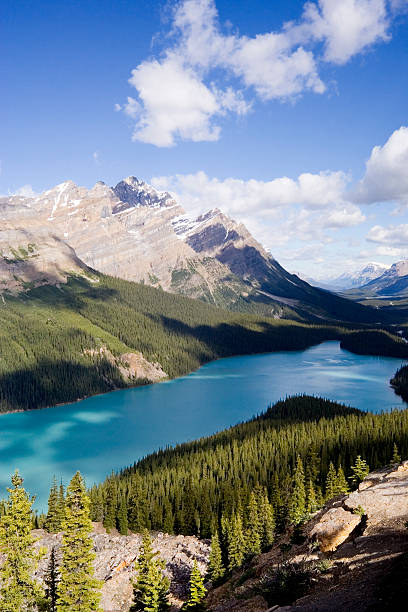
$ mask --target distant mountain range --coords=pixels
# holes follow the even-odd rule
[[[89,275],[90,269],[128,280],[140,282],[195,298],[232,310],[264,314],[278,318],[297,318],[316,321],[327,320],[362,322],[378,322],[378,312],[311,285],[285,270],[242,225],[215,209],[195,218],[189,216],[169,193],[157,191],[146,183],[132,176],[120,181],[113,189],[100,181],[91,189],[79,187],[71,181],[67,181],[33,198],[14,196],[0,198],[0,293],[17,292],[40,285],[62,283],[71,273]]]
[[[311,277],[301,276],[308,282],[312,285],[327,289],[331,291],[341,291],[362,286],[382,275],[388,268],[385,264],[370,262],[361,269],[351,272],[345,272],[338,276],[330,277],[322,279],[315,279]]]
[[[362,286],[347,292],[347,295],[354,299],[362,296],[367,297],[389,298],[404,297],[408,297],[408,260],[404,260],[393,264],[380,275]]]

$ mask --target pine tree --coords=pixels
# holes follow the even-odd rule
[[[93,522],[103,522],[104,512],[103,495],[101,487],[93,487],[90,492],[90,496],[91,504],[90,510],[91,518]]]
[[[274,540],[275,526],[275,519],[273,506],[269,501],[266,491],[260,494],[258,504],[260,521],[261,525],[261,546],[262,550],[269,548],[272,544]]]
[[[326,480],[325,492],[325,496],[326,502],[336,496],[337,492],[336,488],[337,482],[337,476],[336,471],[332,462],[330,462]]]
[[[316,486],[315,489],[316,500],[317,508],[318,509],[324,506],[324,497],[322,492],[322,488],[320,486]]]
[[[315,483],[319,473],[320,463],[320,458],[315,447],[311,446],[308,451],[306,456],[305,465],[305,481],[307,482],[312,481],[312,483]]]
[[[57,608],[56,606],[57,602],[57,588],[59,580],[59,574],[56,559],[55,551],[55,547],[53,545],[51,552],[50,559],[46,573],[44,579],[47,604],[47,612],[56,612]]]
[[[359,454],[356,459],[355,464],[351,466],[351,470],[353,474],[350,479],[354,485],[357,485],[364,480],[364,479],[369,473],[369,467],[366,461],[362,459]]]
[[[210,538],[213,531],[212,527],[213,517],[213,509],[211,504],[210,499],[209,491],[203,491],[199,497],[201,500],[200,509],[199,507],[200,515],[200,534],[202,538]]]
[[[211,539],[211,548],[209,558],[209,564],[208,569],[211,580],[215,582],[221,578],[222,578],[225,573],[225,569],[223,565],[222,558],[222,554],[218,532],[215,532]]]
[[[119,506],[118,515],[118,530],[121,535],[128,535],[128,526],[127,511],[126,498],[122,494]]]
[[[401,457],[398,450],[396,443],[394,443],[393,448],[393,454],[391,460],[391,464],[399,464],[401,461]]]
[[[336,491],[336,495],[349,493],[349,487],[343,471],[342,466],[340,465],[337,472],[336,479],[335,489]]]
[[[245,557],[245,538],[243,529],[242,518],[239,512],[234,514],[230,523],[228,537],[228,568],[231,570],[238,568],[242,565]]]
[[[246,552],[249,554],[259,554],[261,551],[261,525],[257,500],[253,491],[251,492],[248,507],[248,516],[246,534]]]
[[[185,489],[182,501],[181,518],[181,523],[180,527],[183,534],[188,535],[197,535],[197,528],[195,508],[195,500],[194,489],[191,476],[188,481],[185,485]]]
[[[61,480],[59,487],[58,496],[57,508],[58,506],[58,517],[60,525],[60,531],[62,528],[62,523],[64,519],[65,515],[65,492],[63,484]]]
[[[298,455],[292,482],[292,493],[289,501],[288,514],[288,523],[294,525],[299,525],[304,520],[306,511],[306,497],[304,479],[304,472],[301,458]]]
[[[100,611],[99,604],[101,582],[93,578],[94,572],[93,563],[95,556],[93,552],[93,544],[91,536],[92,524],[89,514],[90,503],[81,474],[77,472],[72,479],[67,489],[65,508],[65,515],[63,523],[63,536],[61,548],[62,554],[62,561],[59,569],[60,573],[60,580],[57,591],[57,612],[83,612]]]
[[[117,493],[115,481],[111,478],[107,491],[103,524],[109,534],[111,529],[116,527],[117,501]]]
[[[183,607],[184,610],[189,610],[192,612],[200,612],[205,609],[204,602],[206,591],[203,578],[199,570],[196,559],[194,561],[193,567],[190,576],[189,595],[189,599]]]
[[[318,508],[319,507],[317,501],[315,489],[313,483],[313,482],[310,478],[307,485],[306,496],[307,499],[306,504],[306,511],[309,513],[314,513]]]
[[[136,475],[133,480],[130,494],[127,505],[128,505],[128,525],[131,530],[135,532],[141,532],[145,529],[149,529],[151,526],[149,516],[147,498],[147,493],[142,480],[139,476]]]
[[[167,498],[166,498],[164,502],[163,515],[163,527],[162,527],[164,532],[170,534],[174,533],[174,518],[173,509],[171,504]]]
[[[148,531],[145,529],[139,554],[135,566],[137,574],[136,579],[133,583],[134,591],[134,603],[130,610],[139,612],[163,612],[169,609],[168,597],[169,581],[163,574],[164,562],[157,558],[157,553],[153,552],[151,540]]]
[[[59,502],[59,497],[56,479],[54,475],[53,483],[51,487],[49,496],[48,501],[48,510],[46,519],[45,524],[45,529],[50,533],[58,533],[61,529],[62,515],[61,517]]]
[[[2,612],[33,611],[37,609],[37,605],[44,597],[44,593],[37,583],[33,580],[32,575],[37,565],[41,553],[37,553],[34,549],[35,540],[31,534],[32,524],[32,509],[33,499],[30,500],[25,490],[22,486],[23,480],[17,470],[11,478],[12,488],[8,488],[9,497],[6,506],[6,513],[0,518],[0,551],[4,556],[4,561],[0,569],[1,586],[0,591],[0,608]]]

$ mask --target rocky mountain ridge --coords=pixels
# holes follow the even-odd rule
[[[361,289],[381,297],[408,296],[408,260],[403,260],[395,263],[380,276],[370,282],[365,284]]]
[[[89,269],[132,281],[142,282],[234,310],[260,313],[276,317],[362,321],[378,321],[378,313],[310,285],[282,268],[242,224],[236,222],[216,208],[196,218],[190,217],[169,193],[159,192],[136,177],[128,177],[112,188],[100,181],[90,190],[67,181],[32,198],[12,197],[0,199],[0,279],[2,290],[23,290],[28,282],[35,285],[60,282],[70,273],[89,274]],[[30,244],[37,257],[22,257],[18,268],[10,268],[7,253],[28,253]],[[47,256],[48,244],[60,244],[60,252]],[[53,265],[59,270],[53,274]]]

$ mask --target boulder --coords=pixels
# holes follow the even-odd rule
[[[360,522],[362,517],[358,514],[354,514],[345,510],[341,507],[333,508],[327,511],[313,528],[310,533],[310,538],[319,542],[320,548],[322,552],[333,551],[348,538],[351,533]]]
[[[396,469],[387,472],[379,471],[369,475],[362,484],[364,485],[369,484],[369,486],[360,486],[358,491],[351,493],[345,501],[344,505],[348,509],[352,511],[360,506],[364,511],[367,516],[367,527],[364,534],[368,534],[374,529],[377,531],[379,527],[388,528],[403,527],[408,518],[408,463],[406,460]]]

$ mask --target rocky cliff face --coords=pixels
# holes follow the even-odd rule
[[[15,197],[9,198],[0,198],[0,292],[7,290],[14,292],[45,284],[57,284],[65,281],[69,274],[84,274],[90,276],[91,272],[76,254],[74,249],[57,233],[53,232],[49,225],[36,210],[32,205],[32,199]]]
[[[133,590],[131,581],[135,576],[134,563],[138,555],[142,539],[141,534],[134,534],[126,536],[107,534],[104,528],[98,523],[94,523],[95,529],[92,535],[96,557],[94,565],[96,578],[103,581],[101,606],[104,612],[127,612],[132,604]],[[172,611],[179,610],[183,602],[187,598],[190,573],[195,560],[202,574],[206,573],[209,555],[209,547],[208,543],[191,536],[173,536],[157,532],[153,539],[153,548],[166,563],[165,572],[171,582],[170,590],[171,594]],[[45,548],[47,552],[41,561],[35,576],[41,581],[45,575],[50,562],[51,550],[55,548],[57,564],[60,558],[59,549],[61,542],[61,534],[49,534],[39,529],[35,534],[38,539],[36,546]]]
[[[311,286],[294,275],[289,274],[253,237],[246,228],[216,209],[194,219],[189,216],[168,193],[161,193],[134,177],[128,177],[112,188],[100,181],[90,190],[67,181],[33,198],[12,197],[0,199],[1,228],[0,238],[0,289],[21,290],[27,283],[60,282],[71,271],[84,271],[89,268],[128,280],[141,282],[239,311],[257,312],[278,317],[282,316],[358,320],[370,318],[370,310]],[[11,268],[10,253],[25,253],[29,253],[18,269]],[[373,313],[371,318],[378,321],[378,313]]]
[[[269,552],[258,556],[244,571],[237,572],[227,583],[210,592],[208,599],[208,609],[213,612],[249,612],[274,611],[327,612],[347,610],[356,612],[405,609],[405,601],[401,605],[401,598],[407,594],[408,581],[404,567],[408,566],[408,460],[399,465],[372,472],[362,483],[357,490],[349,495],[336,498],[307,523],[304,530],[305,541],[300,544],[293,544],[288,536],[283,537]],[[303,596],[296,595],[297,586],[303,582],[305,587]],[[277,579],[281,587],[279,595],[274,595]]]

